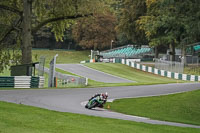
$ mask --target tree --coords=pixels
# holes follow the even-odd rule
[[[200,5],[198,0],[186,0],[182,1],[178,0],[146,0],[147,12],[146,16],[141,16],[137,23],[140,29],[145,31],[146,38],[149,40],[150,45],[154,46],[163,45],[169,45],[171,50],[171,56],[172,54],[171,60],[174,61],[175,59],[175,47],[179,46],[184,43],[185,40],[190,41],[195,41],[197,36],[195,35],[199,35],[200,31],[199,30],[199,13]],[[183,46],[185,47],[185,43]]]
[[[117,27],[117,29],[118,33],[122,33],[130,40],[131,40],[137,44],[141,45],[142,44],[148,44],[148,42],[146,38],[143,30],[140,30],[136,24],[136,21],[140,18],[138,17],[142,16],[146,14],[146,7],[145,0],[123,0],[122,3],[121,8],[119,12],[120,16],[119,19],[119,23]]]
[[[115,40],[116,33],[115,32],[116,19],[114,15],[110,12],[109,11],[99,14],[94,14],[94,16],[89,18],[82,18],[77,21],[73,28],[73,36],[74,38],[81,47],[85,49],[89,49],[93,48],[95,50],[99,49],[100,50],[104,49],[105,48],[110,48],[111,42],[111,40]]]
[[[87,17],[93,15],[94,12],[101,12],[104,7],[101,0],[0,0],[0,27],[4,32],[0,32],[0,44],[3,48],[6,42],[10,35],[14,34],[13,38],[15,38],[15,45],[16,42],[20,43],[20,47],[22,51],[22,64],[32,63],[32,55],[31,51],[32,47],[31,40],[33,40],[32,35],[36,33],[41,27],[45,26],[49,27],[54,34],[57,40],[62,40],[64,33],[65,29],[69,27],[73,23],[75,19],[83,17]],[[3,60],[0,61],[3,62]]]

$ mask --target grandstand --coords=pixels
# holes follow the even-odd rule
[[[125,46],[109,50],[101,52],[100,53],[101,56],[103,56],[103,58],[113,58],[117,57],[126,58],[141,58],[146,54],[152,53],[152,49],[147,46],[142,46],[141,48],[137,48],[132,45],[129,45]]]
[[[195,52],[200,51],[200,44],[199,44],[195,46],[193,46],[193,48]]]

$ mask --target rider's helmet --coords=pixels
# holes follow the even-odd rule
[[[102,93],[102,97],[103,99],[107,99],[108,95],[107,91],[106,93]]]

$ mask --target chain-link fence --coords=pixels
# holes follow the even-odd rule
[[[88,85],[88,79],[86,78],[75,76],[71,75],[63,74],[59,72],[55,72],[56,82],[57,85],[55,86],[60,87],[72,87],[76,86],[74,87],[84,86]],[[49,69],[45,67],[44,68],[44,72],[48,74],[49,74]],[[37,65],[36,67],[38,70],[39,65]],[[48,81],[48,79],[45,80]]]
[[[79,77],[70,75],[62,74],[58,72],[56,72],[55,75],[57,79],[57,87],[65,87],[80,86],[86,86],[88,83],[87,78]]]
[[[44,76],[44,71],[45,61],[45,57],[43,56],[41,56],[39,61],[38,72],[38,76]]]
[[[180,62],[171,61],[167,61],[158,59],[154,59],[155,61],[155,68],[162,70],[171,71],[169,72],[183,73],[184,69],[184,64]]]
[[[187,56],[187,64],[199,65],[199,62],[200,58],[197,56]]]

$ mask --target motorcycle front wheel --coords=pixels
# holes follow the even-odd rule
[[[98,104],[95,100],[89,107],[87,103],[87,108],[90,109],[95,108]]]

